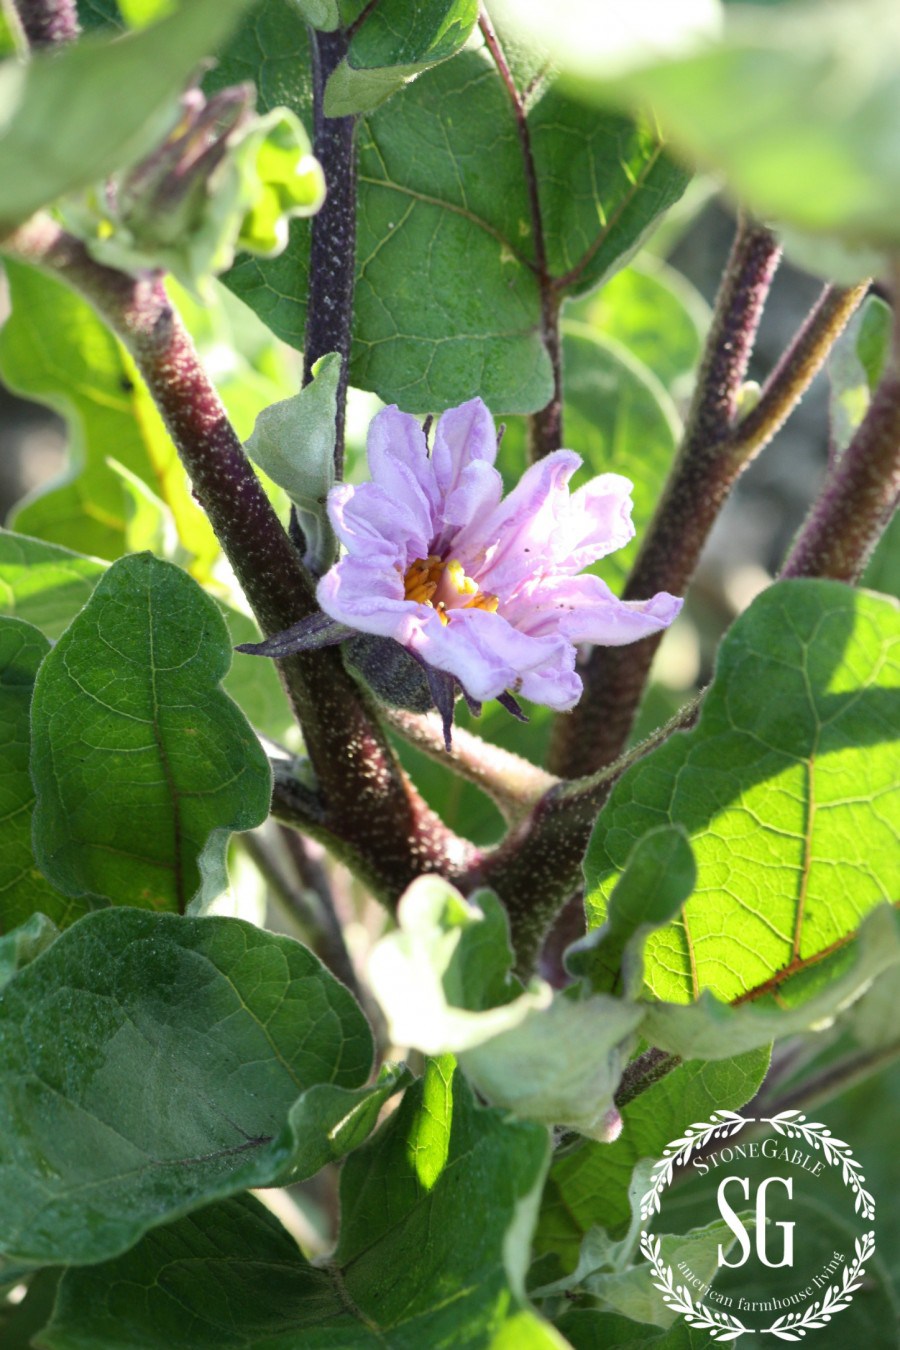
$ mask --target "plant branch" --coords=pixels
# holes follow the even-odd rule
[[[890,520],[900,498],[900,320],[895,309],[895,329],[891,352],[884,372],[867,411],[852,440],[829,471],[824,488],[794,542],[782,570],[781,577],[824,577],[851,583],[859,579],[876,544]]]
[[[742,218],[719,292],[680,452],[623,593],[624,600],[642,600],[661,590],[682,595],[690,580],[707,537],[740,470],[726,451],[760,316],[781,251],[770,231]],[[585,690],[574,712],[556,721],[548,766],[562,777],[587,774],[614,760],[626,744],[661,634],[623,647],[595,647],[581,667]]]
[[[844,1056],[836,1062],[778,1092],[767,1092],[765,1083],[751,1104],[757,1115],[773,1116],[787,1110],[804,1110],[818,1105],[849,1089],[900,1058],[900,1041],[891,1046]]]
[[[612,765],[593,775],[578,780],[559,782],[548,791],[492,852],[476,859],[458,882],[464,892],[483,884],[496,891],[508,912],[517,973],[526,978],[533,972],[547,928],[568,899],[582,885],[582,862],[597,817],[617,781],[627,769],[674,733],[692,726],[700,706],[700,697],[689,702],[670,722]]]
[[[385,714],[387,722],[406,740],[441,765],[450,769],[485,792],[494,801],[509,824],[518,821],[558,780],[522,757],[484,740],[462,727],[454,727],[451,751],[446,751],[441,718],[435,713],[420,715],[400,710],[391,710]]]
[[[157,274],[146,274],[137,280],[93,261],[83,245],[46,216],[37,216],[0,244],[10,256],[54,272],[88,299],[128,348],[154,399],[190,477],[195,495],[205,510],[264,634],[279,632],[313,612],[315,600],[309,577],[261,486]],[[336,647],[296,654],[277,663],[287,692],[300,724],[315,777],[320,816],[318,827],[345,862],[365,880],[379,899],[392,909],[405,887],[424,870],[450,873],[471,854],[431,813],[401,770],[389,742],[359,685],[346,671]]]
[[[297,880],[293,881],[286,873],[276,844],[261,830],[240,835],[240,841],[267,884],[271,893],[304,943],[320,958],[329,970],[359,998],[358,982],[335,915],[327,879],[323,870],[309,859],[302,841],[294,831],[280,827],[289,862],[297,869]],[[296,866],[297,850],[304,863],[303,868]]]
[[[562,445],[562,382],[561,345],[559,324],[560,300],[549,272],[537,174],[524,99],[517,86],[502,48],[485,7],[481,5],[479,28],[512,104],[521,151],[526,192],[528,200],[536,271],[540,294],[542,339],[551,364],[553,387],[550,402],[529,419],[530,452],[532,460],[540,459]]]
[[[355,117],[328,118],[324,112],[324,92],[329,77],[346,55],[350,36],[344,31],[324,32],[309,30],[313,78],[314,152],[322,167],[326,182],[326,201],[312,221],[307,315],[304,344],[304,385],[310,381],[313,366],[324,354],[337,353],[342,357],[337,396],[335,470],[337,478],[342,478],[346,398],[348,384],[355,275],[356,221],[356,178]]]
[[[80,30],[75,0],[16,0],[16,6],[29,47],[40,48],[71,41],[78,37]]]
[[[650,1048],[638,1056],[626,1066],[615,1095],[615,1105],[620,1110],[665,1077],[682,1063],[681,1057],[656,1048]]]

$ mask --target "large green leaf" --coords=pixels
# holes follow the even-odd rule
[[[0,933],[8,933],[39,910],[61,922],[77,916],[83,909],[53,887],[37,866],[32,849],[31,830],[34,791],[29,771],[30,737],[30,706],[36,672],[51,646],[38,630],[20,619],[0,618]],[[6,963],[0,957],[0,970]]]
[[[485,51],[467,50],[422,75],[360,126],[356,312],[351,381],[413,411],[437,411],[478,393],[497,411],[529,412],[547,402],[551,389],[550,365],[540,338],[541,308],[521,147],[510,98]],[[596,115],[550,86],[536,95],[529,113],[551,273],[561,293],[589,288],[626,259],[651,223],[681,193],[688,176],[662,153],[652,132],[616,114]],[[237,34],[214,77],[217,84],[253,77],[264,108],[281,101],[308,119],[309,97],[306,40],[289,5],[278,0]],[[240,260],[228,276],[229,285],[287,342],[303,344],[309,227],[294,224],[290,250],[278,260]]]
[[[680,921],[650,937],[646,950],[646,984],[658,998],[684,1003],[706,988],[726,1001],[805,969],[854,932],[869,909],[900,894],[900,790],[895,769],[900,696],[900,611],[893,602],[827,581],[794,581],[777,584],[759,597],[726,637],[697,728],[674,736],[621,778],[599,820],[587,857],[589,923],[602,922],[607,896],[635,840],[661,822],[681,823],[689,835],[698,867],[697,888]]]
[[[209,1202],[250,1187],[311,1173],[370,1128],[386,1088],[368,1115],[362,1086],[371,1068],[372,1039],[364,1017],[346,989],[299,943],[230,918],[184,919],[126,909],[109,909],[85,917],[13,978],[0,996],[0,1102],[5,1125],[0,1150],[4,1203],[0,1217],[0,1250],[15,1259],[41,1264],[97,1262],[127,1249],[147,1230]]]
[[[191,900],[210,900],[225,886],[225,843],[230,831],[251,828],[267,816],[271,782],[267,760],[244,715],[217,686],[230,662],[229,632],[216,606],[184,572],[145,553],[114,563],[42,667],[34,692],[32,770],[37,798],[34,823],[35,852],[46,875],[69,896],[103,896],[115,903],[184,911]]]
[[[347,55],[330,77],[325,94],[325,115],[335,117],[372,111],[421,72],[457,53],[470,35],[478,16],[478,0],[426,0],[410,7],[406,0],[380,0],[353,35]]]
[[[182,544],[203,577],[219,548],[205,517],[191,497],[189,485],[173,445],[125,351],[86,302],[60,282],[30,267],[7,263],[12,311],[0,335],[0,370],[5,381],[19,393],[51,405],[67,419],[72,439],[71,462],[61,478],[18,507],[13,518],[18,529],[83,553],[113,559],[126,549],[127,499],[121,479],[107,464],[111,457],[154,489],[172,510]]]
[[[192,0],[163,22],[119,40],[93,35],[56,52],[36,55],[26,66],[12,59],[0,66],[0,233],[6,232],[61,195],[88,186],[153,148],[177,118],[175,101],[199,60],[209,56],[232,28],[251,0]]]
[[[308,1265],[275,1221],[250,1199],[229,1201],[150,1234],[136,1249],[110,1265],[67,1272],[52,1328],[43,1341],[52,1350],[153,1350],[162,1343],[170,1350],[293,1350],[301,1344],[323,1350],[372,1350],[389,1345],[399,1350],[452,1346],[458,1350],[564,1350],[565,1342],[529,1310],[521,1293],[531,1221],[548,1154],[547,1132],[477,1107],[453,1063],[432,1064],[379,1133],[345,1162],[341,1184],[342,1232],[331,1262],[318,1268]]]

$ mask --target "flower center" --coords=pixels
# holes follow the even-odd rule
[[[498,596],[480,591],[476,582],[467,576],[461,563],[453,559],[445,562],[434,554],[425,559],[416,559],[408,568],[404,577],[405,599],[419,603],[423,603],[436,610],[442,623],[449,623],[450,611],[459,608],[474,608],[496,613],[499,603]]]

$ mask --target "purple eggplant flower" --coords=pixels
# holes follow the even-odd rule
[[[595,575],[577,576],[584,567],[627,543],[632,537],[630,482],[618,474],[601,474],[570,495],[567,484],[582,462],[574,452],[559,449],[529,468],[504,500],[501,476],[494,466],[497,443],[492,417],[478,397],[444,413],[437,424],[431,455],[418,420],[390,406],[375,417],[368,434],[370,481],[358,486],[339,484],[328,493],[328,514],[346,553],[319,581],[317,596],[323,612],[347,628],[396,640],[426,666],[458,681],[472,702],[518,694],[562,712],[575,706],[583,686],[575,668],[577,644],[622,645],[664,629],[677,616],[683,601],[664,592],[638,602],[623,602]]]

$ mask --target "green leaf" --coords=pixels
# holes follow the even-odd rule
[[[584,1236],[592,1227],[599,1226],[615,1233],[629,1218],[629,1186],[636,1163],[643,1158],[658,1158],[670,1139],[680,1137],[689,1121],[707,1118],[715,1109],[737,1110],[754,1096],[768,1069],[769,1053],[766,1048],[714,1063],[691,1059],[669,1073],[621,1108],[622,1131],[616,1140],[602,1144],[586,1141],[554,1161],[545,1190],[536,1239],[536,1251],[556,1253],[568,1268],[573,1268]]]
[[[566,312],[567,319],[583,321],[600,337],[608,337],[623,345],[660,381],[670,394],[681,396],[698,363],[709,322],[709,309],[702,297],[679,272],[648,255],[642,255],[641,261],[611,276],[596,294]]]
[[[173,124],[177,112],[174,101],[199,61],[211,54],[233,27],[250,0],[193,0],[158,24],[118,39],[92,35],[53,53],[37,53],[27,65],[11,60],[0,66],[0,222],[4,233],[62,195],[88,186],[150,150]],[[85,88],[91,89],[91,99],[83,97]]]
[[[325,94],[325,115],[335,117],[372,111],[428,67],[455,55],[470,37],[478,16],[478,0],[426,0],[411,9],[406,0],[381,0],[352,37],[348,53],[330,77]]]
[[[0,996],[0,1108],[7,1123],[0,1150],[4,1204],[0,1219],[0,1249],[13,1258],[40,1264],[98,1262],[129,1248],[148,1229],[248,1187],[271,1185],[286,1176],[308,1175],[340,1151],[335,1135],[348,1113],[364,1109],[360,1088],[371,1066],[372,1039],[364,1017],[346,989],[300,944],[231,918],[186,919],[125,909],[108,909],[85,917],[13,978]],[[349,1129],[348,1139],[358,1143],[359,1130]]]
[[[36,625],[48,638],[57,639],[86,602],[107,566],[99,560],[83,557],[58,546],[0,529],[0,612],[21,617]],[[283,740],[295,724],[275,669],[257,659],[237,652],[223,681],[224,688],[239,704],[255,728],[277,740]],[[235,608],[219,604],[229,628],[231,644],[260,641],[260,632],[252,619]]]
[[[372,987],[386,1013],[394,1044],[414,1046],[430,1054],[455,1053],[468,1077],[487,1100],[546,1125],[563,1124],[594,1138],[607,1139],[612,1123],[613,1095],[642,1013],[641,1006],[600,995],[576,1002],[537,980],[521,995],[506,977],[511,961],[504,910],[489,892],[478,892],[479,907],[466,901],[445,882],[429,875],[414,882],[401,900],[398,912],[399,930],[382,939],[371,954],[369,970]]]
[[[12,519],[18,529],[79,552],[112,559],[124,552],[128,499],[119,476],[109,468],[108,459],[112,457],[160,495],[172,510],[181,539],[199,575],[206,577],[219,549],[206,518],[191,497],[189,485],[175,449],[125,351],[86,302],[61,283],[29,267],[6,262],[13,311],[0,334],[0,371],[6,383],[22,395],[49,404],[67,419],[72,439],[71,464],[61,477],[19,506]]]
[[[665,1350],[707,1350],[709,1338],[706,1332],[693,1332],[686,1322],[680,1320],[668,1331],[662,1331],[657,1327],[638,1323],[617,1315],[590,1309],[572,1308],[555,1323],[573,1350]]]
[[[604,920],[606,899],[636,839],[665,821],[684,826],[697,861],[697,887],[680,921],[650,937],[645,952],[647,985],[656,997],[684,1003],[706,988],[727,1001],[814,964],[835,944],[847,940],[868,910],[900,893],[900,793],[896,772],[896,732],[900,702],[900,609],[888,600],[826,581],[790,581],[771,587],[739,618],[721,646],[714,680],[695,730],[673,736],[620,778],[599,820],[587,855],[588,913],[591,927]]]
[[[32,813],[35,796],[29,769],[31,700],[36,673],[51,646],[38,630],[19,618],[0,619],[0,933],[9,933],[40,909],[58,922],[68,922],[83,911],[53,887],[35,861],[31,837]],[[11,933],[5,958],[0,954],[0,972],[8,974],[19,953],[19,941]]]
[[[34,913],[21,925],[0,938],[0,990],[18,970],[26,965],[50,945],[58,935],[58,927],[43,913]]]
[[[827,1027],[842,1010],[862,995],[886,971],[895,971],[900,961],[900,916],[893,907],[884,904],[865,918],[854,941],[838,945],[836,954],[822,953],[810,979],[801,974],[779,987],[780,1003],[769,998],[735,1007],[718,1001],[705,989],[694,1004],[649,1003],[642,1031],[652,1043],[677,1055],[695,1055],[710,1059],[726,1057],[767,1044],[778,1038]]]
[[[568,949],[565,958],[567,968],[574,974],[585,978],[594,992],[618,994],[627,998],[637,998],[644,983],[643,946],[648,936],[674,918],[694,890],[696,871],[690,846],[681,827],[664,825],[647,833],[634,847],[610,897],[606,922]]]
[[[725,174],[730,189],[761,218],[781,220],[812,235],[833,235],[851,244],[891,249],[900,241],[896,204],[900,183],[900,164],[896,139],[900,110],[900,26],[892,0],[839,0],[826,6],[814,2],[767,9],[730,9],[722,39],[687,57],[638,70],[608,88],[585,82],[584,92],[650,102],[674,144],[692,158]]]
[[[306,561],[318,575],[327,570],[337,557],[337,542],[325,510],[325,498],[334,481],[335,424],[341,357],[331,353],[315,364],[312,381],[291,398],[262,410],[245,448],[248,456],[286,492],[296,508],[307,544]]]
[[[479,393],[495,411],[529,412],[546,404],[552,387],[549,362],[540,337],[541,309],[522,152],[511,101],[486,51],[467,50],[422,75],[393,98],[389,106],[361,122],[354,342],[350,381],[412,411],[438,411]],[[598,117],[550,86],[536,92],[529,114],[551,274],[561,294],[591,287],[625,261],[655,218],[680,195],[688,176],[661,152],[651,131],[616,114]],[[306,120],[309,106],[306,40],[285,0],[271,5],[234,39],[215,75],[216,86],[249,77],[256,80],[263,108],[284,101]],[[308,229],[301,223],[293,226],[291,248],[280,260],[239,260],[227,282],[286,341],[302,346],[305,318]],[[421,304],[426,289],[434,303]]]
[[[720,0],[682,0],[676,5],[659,6],[658,0],[631,0],[626,10],[619,0],[554,0],[551,23],[548,7],[538,4],[522,4],[517,0],[494,0],[491,11],[532,47],[564,69],[591,79],[608,75],[688,50],[716,35],[722,22]]]
[[[32,770],[36,794],[34,838],[39,865],[61,890],[74,897],[105,897],[118,904],[183,911],[191,901],[209,901],[225,886],[225,851],[229,832],[258,825],[268,814],[270,791],[268,761],[241,711],[216,687],[230,663],[228,631],[215,604],[179,569],[143,553],[114,563],[42,667],[34,692]]]
[[[345,1163],[341,1183],[342,1231],[338,1249],[325,1267],[309,1266],[277,1221],[249,1196],[226,1201],[149,1234],[135,1249],[110,1264],[66,1271],[52,1327],[43,1338],[48,1350],[208,1350],[294,1350],[301,1344],[332,1350],[446,1346],[484,1350],[564,1350],[565,1342],[528,1308],[521,1291],[531,1219],[548,1153],[546,1133],[538,1127],[509,1121],[474,1104],[463,1080],[449,1065],[432,1065],[377,1135]]]
[[[868,410],[872,395],[880,379],[890,347],[892,318],[890,307],[873,294],[853,316],[829,354],[826,366],[830,389],[829,407],[831,424],[832,453],[838,455],[844,451]]]

